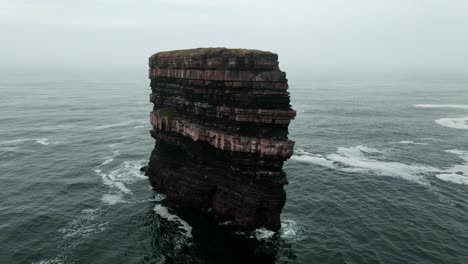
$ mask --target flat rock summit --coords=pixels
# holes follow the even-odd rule
[[[291,108],[286,74],[278,68],[278,55],[267,51],[243,49],[211,48],[194,49],[159,52],[149,58],[149,76],[151,83],[150,101],[155,105],[150,117],[152,127],[151,134],[156,141],[146,172],[153,187],[161,193],[165,194],[168,202],[180,208],[197,209],[211,211],[218,221],[228,222],[247,230],[263,227],[276,231],[281,227],[280,216],[286,197],[283,187],[288,182],[282,165],[293,153],[294,142],[288,139],[288,125],[297,113]]]

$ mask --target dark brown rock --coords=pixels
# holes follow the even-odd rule
[[[166,194],[168,202],[183,208],[211,210],[220,221],[231,221],[241,227],[249,230],[262,227],[277,231],[281,227],[280,216],[286,197],[283,187],[287,183],[286,176],[282,168],[283,162],[292,155],[294,142],[287,139],[289,122],[297,113],[290,107],[286,75],[278,67],[278,55],[265,51],[217,48],[200,49],[160,52],[150,57],[150,67],[149,74],[152,92],[149,99],[155,105],[151,115],[152,135],[156,140],[156,145],[151,154],[149,165],[145,170],[153,187],[160,192]]]

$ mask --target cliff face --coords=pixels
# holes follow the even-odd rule
[[[220,221],[230,221],[246,229],[264,227],[277,231],[280,227],[280,214],[285,202],[286,196],[283,187],[287,183],[286,176],[282,168],[283,162],[292,155],[294,142],[287,139],[289,121],[294,118],[296,113],[291,109],[286,76],[278,67],[278,55],[269,52],[253,50],[237,50],[221,48],[210,48],[155,53],[149,60],[151,85],[150,101],[155,105],[150,115],[153,128],[150,134],[157,140],[146,171],[153,187],[166,195],[169,202],[180,207],[211,210]]]

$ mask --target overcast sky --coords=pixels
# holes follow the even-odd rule
[[[156,51],[187,48],[221,46],[239,48],[253,48],[273,51],[279,54],[281,65],[291,69],[305,68],[316,69],[407,69],[468,70],[468,0],[251,0],[63,0],[0,0],[0,66],[23,66],[120,67],[146,67],[147,58]]]

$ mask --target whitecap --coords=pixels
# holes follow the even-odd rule
[[[16,139],[14,140],[0,141],[0,145],[15,146],[19,144],[20,143],[21,143],[31,140],[29,139]]]
[[[94,127],[95,130],[100,130],[104,129],[120,127],[129,126],[137,124],[140,124],[146,121],[140,120],[128,120],[130,121],[125,121],[117,123],[110,124],[97,126]]]
[[[40,139],[36,139],[35,142],[42,145],[48,145],[51,143],[47,142],[50,140],[46,138],[42,138]]]
[[[300,239],[303,231],[294,220],[288,219],[282,219],[281,222],[281,227],[279,231],[277,233],[273,231],[269,230],[265,228],[260,228],[255,230],[253,236],[254,237],[259,241],[266,240],[270,239],[276,235],[278,235],[282,238],[288,240],[295,240]]]
[[[304,151],[296,153],[291,159],[297,161],[310,163],[346,172],[366,173],[384,176],[388,176],[397,177],[424,185],[428,185],[429,184],[424,175],[425,173],[439,170],[430,166],[418,164],[407,164],[400,162],[394,162],[382,161],[375,158],[375,154],[381,154],[383,151],[363,146],[358,146],[354,147],[339,147],[336,153],[329,154],[325,156],[318,154],[312,154]]]
[[[459,129],[468,130],[468,115],[467,117],[457,118],[444,118],[436,120],[435,122],[440,125],[443,126],[451,128]]]
[[[112,156],[108,157],[105,161],[94,170],[96,174],[100,176],[104,185],[110,187],[112,192],[118,192],[123,195],[133,195],[133,193],[126,185],[142,179],[147,179],[147,176],[141,175],[140,168],[147,161],[125,161],[116,168],[105,173],[103,170],[102,166],[110,163],[113,161],[113,157],[119,155],[119,151],[114,151]],[[112,205],[118,203],[113,201],[113,200],[106,196],[102,201]],[[116,195],[112,193],[108,195]]]
[[[468,109],[468,105],[461,105],[441,104],[442,105],[436,104],[414,104],[413,106],[420,108],[451,108],[464,109]]]
[[[459,184],[468,185],[468,151],[460,150],[446,150],[445,152],[456,155],[466,162],[463,164],[457,164],[447,169],[441,169],[422,164],[408,164],[400,162],[378,160],[377,157],[369,156],[369,154],[376,153],[382,153],[384,152],[361,146],[355,147],[339,147],[336,153],[326,155],[314,154],[300,149],[295,152],[297,153],[290,158],[292,159],[301,162],[314,164],[325,167],[345,172],[356,173],[364,173],[385,176],[397,177],[424,185],[429,185],[429,181],[427,177],[435,176],[438,180]]]
[[[267,240],[273,237],[276,233],[273,231],[269,230],[265,228],[255,229],[254,234],[255,238],[260,241],[265,240]]]
[[[419,145],[428,145],[428,143],[422,143],[406,140],[402,141],[396,143],[402,144],[406,144]]]
[[[144,125],[140,125],[133,127],[136,129],[143,128],[146,126]]]
[[[115,159],[111,158],[109,158],[105,160],[102,164],[103,165],[105,165],[110,163]]]
[[[440,180],[457,184],[466,185],[468,185],[468,151],[454,149],[452,150],[446,150],[445,152],[456,155],[460,158],[466,162],[463,164],[458,164],[436,175],[436,177]]]
[[[435,176],[440,180],[457,184],[466,185],[468,185],[468,176],[458,174],[454,173],[446,173],[442,174],[439,174]]]
[[[127,203],[129,202],[125,201],[122,194],[105,194],[101,196],[101,201],[110,205],[114,205],[120,203]]]
[[[52,259],[42,260],[37,262],[33,262],[33,264],[60,264],[64,263],[62,259],[59,257],[57,257]]]
[[[167,220],[178,224],[184,231],[184,233],[187,238],[191,238],[192,236],[192,227],[185,221],[176,215],[170,213],[167,207],[165,207],[159,204],[157,204],[154,208],[153,210],[161,217]]]
[[[153,199],[153,201],[160,202],[166,199],[166,195],[162,194],[156,194]]]
[[[92,234],[94,234],[105,230],[107,223],[99,223],[96,219],[101,211],[97,208],[93,209],[89,208],[81,211],[81,214],[75,219],[69,223],[67,227],[61,228],[58,231],[64,234],[63,239],[74,239],[86,237]]]
[[[112,151],[114,152],[109,156],[104,157],[104,159],[105,159],[103,163],[101,163],[101,165],[105,165],[111,163],[114,159],[116,157],[121,153],[117,150],[116,151]]]
[[[116,188],[122,192],[126,194],[132,194],[131,190],[130,190],[126,187],[124,183],[116,180],[115,177],[110,176],[110,174],[103,173],[101,169],[95,169],[95,171],[101,178],[103,183],[108,186],[112,188]]]
[[[290,219],[285,219],[281,221],[281,228],[279,231],[280,237],[284,239],[292,240],[293,239],[295,240],[300,239],[303,231],[295,221]]]

